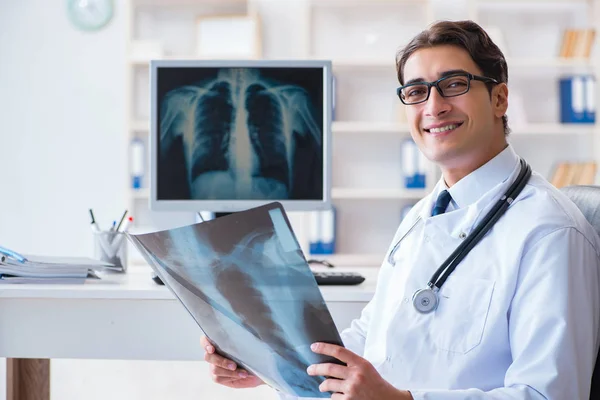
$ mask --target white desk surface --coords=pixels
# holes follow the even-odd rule
[[[0,286],[0,357],[25,358],[65,358],[153,360],[203,360],[203,353],[198,340],[203,333],[185,309],[166,287],[154,283],[151,279],[151,268],[147,267],[131,267],[126,274],[116,274],[104,275],[102,280],[76,285],[50,285],[24,284]],[[319,286],[336,325],[339,331],[346,328],[373,296],[378,268],[335,269],[360,272],[368,278],[361,284],[354,286]]]
[[[85,284],[17,284],[0,286],[0,298],[35,298],[72,299],[146,299],[157,300],[174,299],[173,294],[164,286],[156,284],[151,278],[151,269],[147,267],[136,266],[128,269],[127,273],[104,273],[101,280],[87,280]],[[366,280],[359,285],[339,286],[320,286],[325,302],[366,301],[371,299],[375,290],[378,268],[337,268],[329,271],[352,271],[358,272],[365,276]],[[321,271],[328,271],[327,269],[317,269]]]

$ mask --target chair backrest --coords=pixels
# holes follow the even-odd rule
[[[600,235],[600,186],[583,185],[579,186],[572,186],[564,187],[560,189],[564,194],[571,199],[580,210],[588,221]],[[590,400],[596,399],[600,399],[600,351],[597,356],[591,384]]]

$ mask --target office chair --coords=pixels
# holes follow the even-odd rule
[[[570,198],[581,211],[585,217],[598,233],[600,236],[600,186],[584,185],[578,186],[568,186],[560,189],[566,196]],[[591,384],[590,400],[596,399],[600,399],[600,351],[597,357]]]

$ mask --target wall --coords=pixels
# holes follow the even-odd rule
[[[86,33],[76,30],[67,19],[66,0],[0,0],[0,7],[0,161],[0,175],[2,191],[0,198],[0,245],[27,253],[89,256],[93,254],[90,232],[88,208],[93,208],[100,223],[106,226],[121,214],[126,203],[127,171],[125,120],[125,0],[115,0],[116,10],[114,18],[106,28],[96,33]],[[100,399],[125,400],[174,398],[181,399],[222,399],[226,398],[263,399],[273,398],[274,394],[268,387],[241,392],[211,384],[206,363],[79,360],[52,360],[51,395],[53,400]],[[5,380],[0,378],[0,400],[5,400]],[[5,377],[4,360],[0,358],[0,377]]]
[[[123,212],[126,162],[123,129],[125,119],[123,93],[125,53],[124,23],[119,0],[114,20],[102,32],[84,33],[72,27],[67,18],[65,0],[27,0],[23,1],[1,1],[0,6],[0,59],[0,85],[2,92],[0,99],[0,171],[3,190],[0,199],[0,244],[25,252],[64,255],[92,255],[88,208],[93,207],[101,223],[108,224]]]

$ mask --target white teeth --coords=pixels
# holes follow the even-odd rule
[[[456,124],[453,124],[449,125],[437,128],[432,128],[431,127],[430,132],[434,133],[438,133],[446,131],[457,128],[459,126]]]

